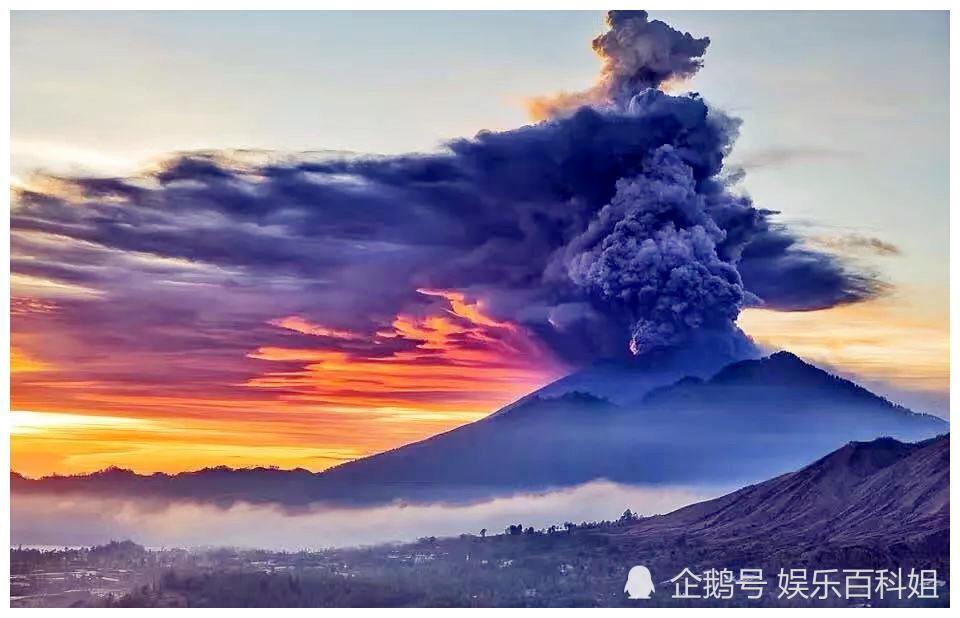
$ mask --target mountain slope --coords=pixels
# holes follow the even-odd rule
[[[706,553],[755,560],[785,559],[785,554],[805,557],[815,562],[861,560],[860,568],[902,559],[908,554],[946,562],[948,555],[949,521],[949,435],[910,445],[886,437],[869,442],[853,442],[802,469],[711,500],[686,507],[665,515],[643,519],[614,533],[620,543],[639,553],[680,544],[702,546]]]

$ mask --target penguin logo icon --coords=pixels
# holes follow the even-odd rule
[[[646,567],[641,565],[637,565],[630,568],[624,590],[630,600],[648,600],[655,591],[650,570]]]

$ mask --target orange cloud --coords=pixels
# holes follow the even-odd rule
[[[421,289],[416,290],[421,294],[428,296],[435,296],[443,298],[449,301],[451,306],[450,312],[455,315],[463,318],[474,324],[485,326],[500,328],[512,329],[513,327],[509,322],[498,322],[493,320],[482,313],[482,307],[479,301],[472,304],[468,303],[464,294],[458,292],[443,290]]]
[[[525,100],[524,105],[528,115],[531,119],[538,122],[568,115],[582,106],[595,106],[604,103],[606,99],[603,91],[598,86],[581,92],[559,92],[549,95],[531,97]]]
[[[262,347],[250,354],[250,358],[281,363],[303,363],[300,369],[267,372],[246,382],[247,387],[280,391],[288,399],[365,409],[392,409],[401,414],[421,410],[462,414],[462,420],[472,420],[478,413],[489,412],[562,373],[562,367],[517,325],[496,320],[485,314],[481,302],[470,302],[464,294],[454,291],[421,289],[420,294],[443,299],[448,306],[440,312],[421,317],[403,314],[396,316],[390,327],[376,333],[375,338],[407,343],[411,346],[383,356],[325,348]]]

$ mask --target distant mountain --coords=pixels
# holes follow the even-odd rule
[[[111,495],[144,498],[193,500],[213,503],[227,507],[238,501],[260,502],[273,502],[294,505],[314,501],[319,475],[303,469],[285,470],[259,467],[255,468],[233,469],[227,467],[207,468],[195,471],[172,474],[160,473],[141,475],[127,469],[114,467],[88,474],[63,476],[57,475],[31,480],[15,472],[11,472],[11,494],[61,494],[74,493],[94,495]]]
[[[945,574],[949,559],[949,435],[909,445],[887,437],[868,442],[852,442],[804,468],[709,501],[695,504],[665,515],[642,519],[617,531],[616,544],[625,551],[644,556],[693,546],[715,564],[790,562],[863,568],[900,566],[921,568],[938,567]]]
[[[849,442],[887,436],[913,442],[948,432],[948,424],[940,418],[911,412],[783,351],[763,359],[739,361],[725,366],[711,378],[686,377],[666,386],[652,387],[648,373],[636,366],[629,372],[624,365],[600,365],[564,379],[484,419],[413,444],[342,465],[318,474],[261,468],[245,470],[218,468],[183,474],[142,476],[116,469],[80,477],[51,477],[39,480],[12,478],[13,492],[84,491],[199,499],[227,504],[237,500],[266,501],[299,504],[315,501],[350,502],[472,500],[500,494],[574,485],[602,478],[624,483],[704,485],[734,487],[793,470]],[[620,391],[618,401],[571,388],[601,385],[604,393]]]

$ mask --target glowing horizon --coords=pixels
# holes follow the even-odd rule
[[[364,357],[321,347],[260,346],[244,356],[262,362],[259,374],[227,387],[231,395],[223,398],[150,394],[134,384],[129,390],[106,382],[64,379],[55,364],[39,360],[18,346],[11,349],[15,409],[31,410],[14,412],[12,439],[14,468],[27,476],[95,471],[110,466],[126,467],[139,472],[175,472],[219,465],[303,467],[314,471],[423,438],[479,418],[564,373],[563,367],[518,328],[487,318],[479,304],[468,302],[463,294],[439,290],[423,290],[423,295],[443,300],[448,308],[422,318],[399,314],[390,326],[369,335],[371,342],[400,339],[414,343],[416,347],[381,357]],[[366,335],[329,329],[296,315],[268,321],[273,327],[326,341],[366,339]],[[51,408],[49,393],[61,395]],[[43,313],[56,311],[44,304]]]
[[[316,472],[344,462],[395,448],[479,419],[567,372],[557,367],[554,374],[521,369],[516,380],[496,379],[508,363],[470,369],[487,375],[479,386],[456,365],[434,365],[440,380],[428,382],[451,397],[435,401],[405,401],[374,389],[353,399],[317,394],[359,380],[363,383],[380,380],[413,393],[423,386],[421,378],[400,360],[350,362],[341,355],[315,350],[281,348],[257,350],[250,355],[272,362],[306,362],[298,372],[268,372],[242,386],[256,390],[287,389],[292,382],[301,393],[292,399],[218,400],[137,397],[107,394],[77,398],[85,407],[13,411],[12,456],[15,471],[30,477],[92,472],[116,465],[140,473],[188,471],[225,464],[234,467],[277,466],[284,468],[303,468]],[[896,306],[884,301],[814,312],[790,313],[748,309],[741,315],[740,324],[761,345],[769,349],[786,349],[808,360],[859,380],[871,389],[897,400],[897,389],[932,394],[944,392],[949,383],[948,334],[934,321],[897,319]],[[444,355],[455,354],[430,338],[448,336],[450,325],[441,317],[437,323],[443,327],[418,333],[427,349]],[[471,329],[490,321],[460,307],[460,315],[472,315]],[[372,423],[382,431],[363,440],[355,432],[369,429]],[[286,327],[305,325],[301,320],[285,320]],[[29,407],[28,400],[20,398],[14,407]],[[333,378],[317,378],[326,369]],[[322,429],[316,430],[316,421],[325,421]]]

